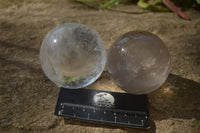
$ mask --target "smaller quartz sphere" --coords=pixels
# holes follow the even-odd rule
[[[71,23],[67,23],[69,24],[64,24],[55,28],[46,35],[42,43],[40,50],[40,62],[43,70],[47,77],[53,82],[60,86],[65,88],[74,89],[84,87],[92,83],[100,76],[104,69],[106,61],[106,53],[104,45],[100,37],[96,32],[85,25],[81,24]]]
[[[160,39],[155,35],[151,33],[142,31],[133,31],[125,34],[118,38],[115,42],[111,47],[108,54],[107,67],[109,72],[112,76],[117,85],[122,89],[129,93],[136,94],[146,94],[151,92],[159,88],[164,82],[168,76],[169,72],[170,64],[170,56],[167,48],[161,39]]]

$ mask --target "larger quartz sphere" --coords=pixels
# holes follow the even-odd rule
[[[67,88],[74,89],[84,87],[94,82],[100,75],[104,69],[106,61],[106,53],[104,45],[100,37],[96,32],[85,25],[81,24],[69,23],[57,27],[48,33],[45,37],[42,43],[40,50],[40,60],[42,68],[47,77],[52,81],[58,85]]]
[[[123,89],[129,93],[136,94],[146,94],[151,92],[159,88],[163,83],[166,79],[169,73],[170,63],[170,56],[167,48],[161,39],[160,39],[154,34],[142,31],[134,31],[127,33],[118,38],[115,42],[111,47],[108,54],[108,62],[107,66],[109,72],[118,86]]]

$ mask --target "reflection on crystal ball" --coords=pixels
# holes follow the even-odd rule
[[[167,77],[169,73],[170,63],[170,56],[167,48],[161,39],[160,39],[154,34],[142,31],[133,31],[125,34],[118,38],[118,39],[111,47],[108,54],[108,61],[107,67],[109,72],[112,76],[117,85],[124,90],[129,93],[136,94],[146,94],[151,92],[159,88],[163,84]]]
[[[40,50],[40,60],[42,68],[47,77],[52,81],[58,85],[67,88],[74,89],[84,87],[94,82],[100,75],[103,71],[106,61],[106,53],[104,45],[100,37],[96,32],[85,25],[81,24],[69,23],[57,27],[48,33],[45,37],[42,43]]]

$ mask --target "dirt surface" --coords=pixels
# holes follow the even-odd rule
[[[77,133],[112,133],[151,133],[155,132],[160,133],[198,133],[200,130],[200,12],[191,9],[186,11],[186,14],[191,17],[191,21],[182,20],[173,13],[154,13],[150,12],[142,13],[140,8],[134,5],[120,5],[112,10],[95,10],[80,4],[65,0],[48,0],[8,0],[10,1],[0,0],[0,133],[7,133],[37,132],[68,133],[72,132]],[[48,31],[61,24],[72,22],[86,24],[98,32],[104,41],[107,51],[115,39],[124,33],[133,30],[143,30],[151,32],[159,36],[166,44],[169,49],[171,56],[171,73],[166,81],[160,89],[148,95],[150,104],[149,106],[151,121],[151,129],[147,130],[110,126],[77,121],[73,120],[60,118],[53,115],[54,109],[59,91],[59,87],[49,81],[42,71],[39,60],[39,51],[42,40]],[[86,88],[123,92],[115,84],[106,69],[98,80]]]

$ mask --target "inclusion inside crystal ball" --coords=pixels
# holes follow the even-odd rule
[[[100,37],[96,32],[85,25],[81,24],[71,23],[67,23],[69,24],[64,24],[55,28],[46,35],[42,43],[40,50],[40,60],[42,68],[47,77],[52,81],[58,85],[63,87],[72,89],[84,87],[92,83],[99,77],[103,70],[105,66],[106,60],[106,53],[104,45]]]
[[[151,92],[159,88],[163,84],[167,77],[169,73],[170,63],[170,56],[167,48],[161,39],[160,39],[155,35],[151,33],[142,31],[133,31],[125,34],[118,38],[111,47],[109,51],[108,56],[107,67],[109,72],[118,86],[129,93],[136,94],[146,94]]]

